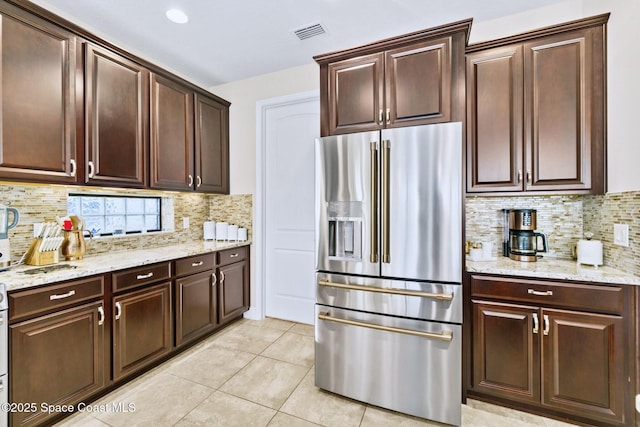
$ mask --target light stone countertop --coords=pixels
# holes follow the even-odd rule
[[[212,252],[249,245],[251,242],[200,241],[191,243],[157,247],[146,249],[120,251],[112,253],[86,257],[82,260],[72,261],[64,261],[54,265],[44,266],[36,266],[22,265],[13,267],[6,271],[0,272],[0,282],[5,283],[8,291],[57,282],[120,270]],[[66,266],[72,268],[60,268],[46,273],[26,274],[25,271],[55,266]]]
[[[578,265],[576,261],[552,258],[542,258],[535,262],[523,262],[512,260],[506,257],[499,256],[487,261],[472,261],[467,258],[466,263],[466,271],[470,273],[482,273],[500,275],[518,276],[530,278],[567,280],[600,283],[640,285],[640,277],[605,266],[596,267],[584,265]]]

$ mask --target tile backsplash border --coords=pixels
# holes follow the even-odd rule
[[[174,224],[162,227],[171,231],[119,237],[109,237],[87,240],[87,248],[86,257],[117,251],[141,249],[151,247],[156,247],[202,240],[203,236],[203,222],[208,220],[225,221],[247,228],[249,237],[252,233],[252,194],[236,195],[215,195],[199,193],[174,192],[151,190],[117,189],[113,188],[13,183],[1,182],[0,187],[0,202],[11,202],[11,206],[20,211],[20,223],[9,231],[12,262],[17,262],[32,242],[33,223],[52,221],[67,214],[67,193],[104,194],[149,195],[172,199]],[[183,230],[182,218],[189,217],[190,227]]]

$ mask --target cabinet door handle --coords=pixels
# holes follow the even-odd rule
[[[390,124],[390,108],[387,108],[386,111],[386,123],[389,124]]]
[[[217,283],[217,277],[215,273],[212,273],[212,286],[215,286]]]
[[[93,161],[89,161],[88,164],[88,177],[90,178],[94,178],[95,174],[95,167]]]
[[[530,294],[540,296],[551,296],[553,295],[553,291],[549,290],[545,291],[537,291],[533,289],[528,289],[528,294]]]
[[[517,181],[519,183],[523,182],[522,181],[523,175],[522,170],[518,170]]]
[[[531,171],[527,171],[527,181],[530,185],[532,182],[532,176]]]
[[[543,333],[545,336],[549,335],[550,326],[549,319],[548,315],[543,315],[544,326]]]
[[[72,296],[76,294],[75,290],[71,290],[63,294],[56,294],[52,295],[49,297],[51,301],[62,299],[64,299]]]
[[[75,177],[77,172],[77,167],[76,162],[74,159],[70,159],[70,162],[71,170],[69,174],[71,177]]]
[[[203,261],[198,261],[200,262],[194,262],[190,265],[192,265],[192,267],[196,267],[201,266],[203,265]]]
[[[539,330],[539,324],[537,312],[532,314],[533,320],[533,334],[538,334]]]
[[[188,186],[191,187],[193,186],[193,177],[190,173],[188,176]]]
[[[119,320],[121,316],[122,312],[121,302],[116,302],[115,305],[116,311],[115,320]]]
[[[200,175],[196,176],[196,186],[197,188],[201,186],[202,182],[202,180],[200,176],[198,176]]]
[[[150,272],[146,274],[137,275],[137,280],[142,280],[147,279],[153,277],[154,273],[152,272]]]
[[[101,326],[104,324],[105,318],[104,310],[102,306],[98,307],[98,312],[99,316],[98,325]]]
[[[220,282],[221,286],[225,284],[224,283],[225,277],[224,272],[220,271]]]
[[[383,111],[381,108],[379,111],[379,125],[382,125],[383,123]]]

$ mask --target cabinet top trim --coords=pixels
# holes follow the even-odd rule
[[[314,60],[321,65],[327,63],[386,50],[417,42],[444,36],[451,35],[455,33],[464,32],[465,36],[465,45],[468,41],[473,18],[463,20],[410,33],[394,37],[381,40],[375,42],[344,50],[336,51],[314,56]]]
[[[547,36],[569,31],[591,27],[606,25],[609,19],[610,13],[597,15],[568,22],[545,27],[522,33],[492,40],[470,44],[466,47],[466,54],[470,53],[496,47],[528,41],[533,39]]]

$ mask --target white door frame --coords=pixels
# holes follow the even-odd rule
[[[316,100],[319,102],[319,90],[304,92],[262,100],[256,102],[256,179],[255,212],[253,227],[253,241],[256,257],[252,262],[255,266],[255,278],[257,283],[252,287],[255,291],[254,299],[255,303],[243,316],[252,319],[259,320],[265,318],[266,306],[266,271],[265,267],[266,261],[266,181],[266,118],[268,109]]]

